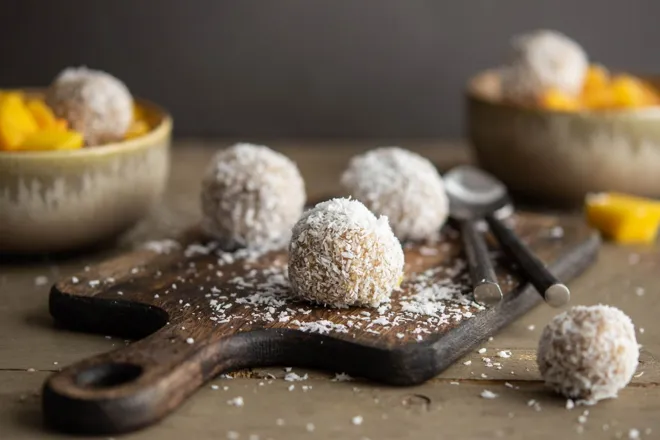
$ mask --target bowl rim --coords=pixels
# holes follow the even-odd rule
[[[660,116],[660,105],[651,106],[636,108],[588,109],[570,110],[546,109],[539,107],[519,105],[503,100],[497,100],[487,97],[477,92],[473,86],[474,81],[478,78],[488,74],[495,74],[497,69],[492,68],[483,70],[471,76],[464,86],[463,91],[465,97],[472,101],[498,108],[503,108],[515,111],[539,115],[564,115],[578,117],[585,119],[596,119],[616,117],[635,117],[656,118]],[[650,75],[642,75],[632,74],[639,78],[648,82],[657,83],[659,79],[658,76]]]
[[[140,105],[151,109],[155,111],[161,119],[158,125],[145,134],[135,138],[106,144],[99,146],[69,150],[16,151],[0,151],[0,161],[4,158],[16,160],[19,159],[33,160],[63,158],[98,157],[120,153],[139,150],[153,145],[160,139],[167,136],[171,132],[173,123],[171,114],[160,106],[146,99],[134,97],[134,101]],[[17,90],[25,92],[34,92],[41,89],[25,87],[27,88],[15,88],[10,90]]]

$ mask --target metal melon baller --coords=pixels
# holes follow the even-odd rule
[[[475,301],[483,304],[492,305],[499,303],[503,297],[492,266],[483,234],[477,227],[479,221],[484,218],[506,255],[518,265],[523,275],[536,289],[548,304],[554,307],[564,306],[570,299],[570,290],[550,273],[546,267],[518,237],[513,230],[505,225],[499,218],[513,210],[505,185],[491,175],[473,166],[459,166],[446,173],[443,177],[450,202],[450,215],[459,222],[469,267]]]

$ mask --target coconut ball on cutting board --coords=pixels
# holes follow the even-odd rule
[[[71,128],[83,134],[86,145],[91,146],[121,140],[129,129],[133,118],[133,99],[129,90],[123,82],[108,73],[83,67],[77,68],[67,68],[58,75],[48,89],[46,95],[46,102],[53,110],[56,115],[67,120]]]
[[[304,213],[293,229],[289,250],[289,279],[295,293],[304,299],[335,307],[345,307],[354,305],[375,307],[388,300],[393,289],[399,286],[403,278],[404,254],[400,243],[392,231],[385,216],[377,217],[358,201],[339,198],[320,203]]]
[[[304,182],[295,163],[285,156],[265,146],[240,143],[216,154],[203,177],[201,198],[203,218],[202,227],[206,233],[220,241],[224,248],[248,247],[253,248],[263,247],[276,242],[286,243],[290,236],[291,229],[302,213],[306,198]]]
[[[547,385],[569,398],[593,402],[603,399],[616,397],[618,391],[629,383],[638,365],[639,350],[635,335],[634,327],[629,317],[617,308],[603,305],[594,306],[577,306],[556,316],[544,329],[538,346],[537,361],[539,369]]]
[[[580,94],[588,69],[588,59],[585,51],[579,44],[568,37],[556,31],[544,30],[538,30],[533,32],[517,36],[512,39],[510,58],[501,71],[501,92],[504,97],[511,100],[521,102],[528,102],[536,100],[549,89],[553,89],[574,96]]]
[[[400,240],[421,240],[433,237],[447,220],[449,210],[449,206],[442,178],[432,163],[420,155],[398,147],[384,147],[369,151],[352,159],[341,179],[342,184],[351,196],[364,203],[375,215],[386,215],[395,234]]]

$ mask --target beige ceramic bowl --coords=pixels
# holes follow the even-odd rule
[[[34,253],[67,251],[88,246],[113,237],[125,230],[146,214],[164,191],[169,171],[169,149],[172,125],[170,116],[156,106],[144,101],[139,101],[152,128],[151,132],[139,138],[99,147],[68,151],[20,152],[0,152],[0,253]]]
[[[496,72],[485,72],[473,79],[467,93],[467,123],[469,137],[479,164],[499,178],[513,191],[535,198],[566,204],[582,203],[586,192],[617,191],[660,198],[660,108],[595,112],[563,112],[521,107],[501,102],[499,98],[499,82]]]

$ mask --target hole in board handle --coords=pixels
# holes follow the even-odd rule
[[[77,374],[75,381],[78,386],[92,388],[106,388],[113,387],[125,384],[135,380],[142,374],[143,368],[138,365],[127,363],[107,363],[93,366]]]

